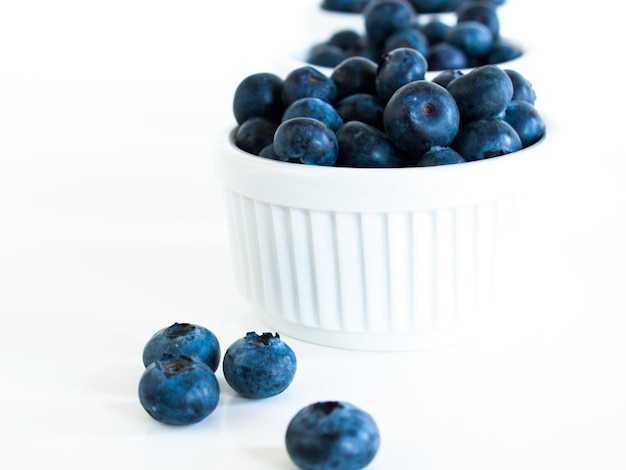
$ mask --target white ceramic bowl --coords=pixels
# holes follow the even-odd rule
[[[275,161],[246,154],[234,146],[232,129],[224,137],[215,168],[224,190],[236,282],[241,293],[276,331],[318,344],[360,350],[416,350],[456,344],[482,336],[494,323],[491,308],[497,286],[505,284],[515,249],[514,226],[516,215],[516,200],[527,190],[538,191],[537,178],[547,174],[549,156],[556,154],[550,127],[540,143],[515,153],[486,160],[438,167],[381,169],[311,166]]]

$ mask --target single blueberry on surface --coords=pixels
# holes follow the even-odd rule
[[[266,332],[260,335],[254,332],[248,332],[244,337],[233,342],[225,352],[222,365],[224,376],[227,382],[237,393],[247,398],[267,398],[283,392],[291,383],[294,379],[297,367],[297,361],[294,351],[281,339],[279,335]]]
[[[156,420],[165,424],[182,425],[197,423],[205,418],[215,410],[219,401],[220,393],[219,384],[213,370],[203,362],[197,360],[189,356],[175,356],[156,360],[145,369],[140,379],[138,389],[139,399],[142,406],[149,415]]]
[[[217,369],[221,358],[221,349],[218,339],[214,333],[205,327],[200,325],[188,323],[175,323],[156,332],[148,341],[144,347],[142,359],[145,367],[149,366],[153,362],[166,356],[176,356],[181,355],[193,357],[206,364],[214,371]]]
[[[306,164],[332,166],[337,159],[338,146],[335,132],[322,122],[316,119],[308,117],[296,117],[282,122],[278,127],[274,135],[274,150],[282,160],[296,160]]]
[[[382,131],[372,126],[359,121],[349,121],[338,130],[337,135],[339,150],[336,166],[367,168],[391,168],[403,166],[404,155]]]
[[[513,95],[513,84],[507,73],[496,65],[491,64],[477,67],[448,83],[447,89],[455,99],[461,116],[461,120],[465,122],[480,119],[499,116],[504,112]]]
[[[469,122],[462,126],[452,146],[467,161],[481,160],[498,156],[504,155],[518,151],[522,149],[522,143],[519,136],[513,127],[502,119],[498,118],[487,118]]]
[[[383,116],[385,132],[395,145],[408,154],[414,156],[421,155],[433,146],[449,146],[457,135],[460,122],[459,111],[452,95],[443,87],[435,83],[425,80],[419,80],[407,84],[398,89],[390,99],[385,107]]]
[[[342,401],[324,401],[311,404],[299,410],[291,419],[286,430],[285,441],[288,454],[294,464],[303,470],[361,470],[372,462],[376,455],[380,446],[380,434],[377,424],[369,413],[348,402]]]
[[[535,107],[527,101],[519,100],[512,100],[506,110],[503,119],[514,128],[519,136],[522,143],[522,147],[525,148],[538,142],[545,133],[545,124],[541,116]]]
[[[233,99],[233,114],[238,124],[241,124],[247,120],[254,117],[261,117],[276,121],[279,120],[284,108],[282,100],[282,93],[283,79],[273,73],[261,72],[247,76],[239,83],[235,91]]]

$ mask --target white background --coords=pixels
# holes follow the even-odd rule
[[[543,211],[525,237],[526,264],[510,309],[526,327],[505,337],[441,350],[382,354],[329,349],[285,337],[300,359],[296,379],[283,394],[259,402],[240,398],[231,391],[218,370],[222,394],[218,409],[199,425],[169,428],[149,418],[136,398],[143,345],[156,330],[176,322],[198,322],[215,331],[224,348],[248,331],[268,329],[236,292],[232,275],[220,188],[212,167],[218,141],[231,122],[231,100],[235,85],[249,73],[272,70],[275,57],[309,32],[312,0],[219,2],[199,1],[41,1],[0,2],[0,321],[0,459],[4,468],[136,469],[201,468],[293,469],[284,448],[284,431],[290,418],[304,405],[323,399],[348,400],[370,412],[380,425],[382,442],[371,469],[474,470],[626,469],[626,303],[624,296],[626,241],[624,148],[620,16],[611,2],[595,2],[598,11],[584,11],[572,3],[554,5],[536,0],[508,0],[503,34],[528,43],[535,65],[526,75],[536,86],[538,108],[548,116],[559,139],[562,164],[549,177],[552,183]]]

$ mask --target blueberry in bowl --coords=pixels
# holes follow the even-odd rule
[[[376,76],[354,88],[353,95],[325,99],[345,121],[334,131],[317,119],[318,138],[309,138],[307,132],[297,131],[299,151],[266,149],[268,157],[243,150],[236,145],[237,122],[225,130],[216,160],[217,175],[223,186],[236,286],[267,324],[287,335],[324,345],[361,350],[414,350],[456,344],[478,337],[494,316],[493,299],[514,268],[516,202],[528,191],[539,191],[538,180],[551,172],[549,163],[555,153],[551,120],[544,120],[539,89],[536,94],[527,72],[487,65],[467,71],[441,72],[431,79],[414,80],[399,87],[388,100],[371,92]],[[328,144],[334,159],[314,163]],[[511,139],[494,141],[493,124]],[[355,95],[362,105],[339,106]],[[299,119],[311,124],[312,117],[301,116],[284,120],[283,124]],[[487,106],[480,101],[481,92],[493,102]],[[472,87],[477,103],[465,98]],[[492,90],[496,82],[501,83],[499,92]]]

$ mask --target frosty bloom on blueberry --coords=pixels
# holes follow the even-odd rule
[[[225,352],[222,365],[224,376],[228,384],[241,395],[248,398],[267,398],[283,392],[291,383],[296,373],[297,363],[295,353],[278,335],[267,332],[260,335],[254,332],[248,332],[245,336],[233,342]]]
[[[289,422],[285,436],[286,447],[290,458],[301,470],[359,470],[369,465],[376,455],[380,445],[380,434],[376,423],[370,414],[348,402],[342,401],[324,401],[311,404],[301,409]]]
[[[140,403],[148,414],[157,421],[167,424],[182,425],[197,423],[205,418],[214,411],[217,406],[220,395],[219,385],[213,370],[203,362],[189,356],[166,356],[151,363],[144,371],[139,382],[138,391]]]
[[[221,358],[221,351],[219,341],[213,332],[203,326],[189,323],[175,323],[170,326],[157,331],[148,341],[144,347],[143,354],[143,362],[145,367],[149,366],[152,362],[165,356],[175,356],[182,355],[194,357],[205,363],[214,371],[217,369]]]

